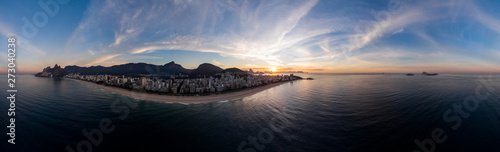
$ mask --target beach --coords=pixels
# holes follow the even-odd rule
[[[160,102],[179,103],[207,103],[239,99],[255,94],[273,87],[278,86],[285,83],[292,82],[290,81],[278,82],[256,87],[248,88],[237,91],[233,91],[224,93],[210,95],[192,96],[181,96],[163,95],[151,93],[142,92],[134,91],[129,90],[112,86],[107,86],[100,84],[95,83],[76,79],[69,79],[75,81],[94,86],[98,88],[106,90],[118,94],[129,97],[143,100]]]

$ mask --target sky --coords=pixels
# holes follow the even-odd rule
[[[384,0],[377,1],[367,0],[249,0],[175,0],[171,1],[151,0],[146,1],[76,0],[30,0],[8,1],[0,1],[0,39],[6,46],[8,37],[15,37],[17,41],[17,58],[16,63],[18,72],[39,72],[45,67],[54,65],[109,66],[133,62],[141,62],[162,65],[173,60],[186,68],[195,68],[202,63],[210,63],[224,68],[237,67],[245,70],[264,71],[274,67],[281,71],[304,71],[314,73],[368,73],[447,72],[500,72],[500,9],[500,2],[493,0]],[[7,72],[7,51],[1,51],[0,69]]]

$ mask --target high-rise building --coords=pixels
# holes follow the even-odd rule
[[[139,85],[142,89],[143,88],[147,85],[147,81],[145,77],[141,77],[140,82],[139,80]]]

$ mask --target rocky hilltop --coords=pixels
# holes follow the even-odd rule
[[[49,67],[44,68],[42,72],[35,74],[35,76],[40,77],[62,77],[66,75],[66,74],[65,70],[60,67],[59,65],[55,64],[53,68],[52,69],[49,65]]]

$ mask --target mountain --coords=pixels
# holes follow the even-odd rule
[[[235,68],[228,68],[222,71],[222,73],[224,73],[228,72],[232,73],[236,75],[242,76],[246,76],[250,74],[249,72],[245,71],[242,70],[234,67]]]
[[[254,74],[254,71],[251,69],[249,69],[248,73],[253,74]]]
[[[97,66],[85,67],[81,67],[74,65],[70,66],[66,66],[64,69],[65,73],[79,73],[83,75],[103,74],[116,75],[121,75],[134,76],[143,74],[148,75],[148,74],[159,75],[165,75],[176,74],[180,73],[187,74],[191,73],[192,70],[183,68],[182,66],[172,61],[162,66],[161,65],[157,65],[142,63],[129,63],[120,65],[116,65],[109,67]],[[45,71],[47,69],[47,68],[43,70]]]
[[[148,74],[165,75],[182,73],[187,74],[193,70],[186,69],[172,61],[162,66],[161,65],[157,65],[142,63],[130,63],[108,67],[98,66],[85,67],[73,66],[67,66],[64,68],[67,73],[79,73],[84,75],[95,74],[123,75],[131,75],[129,76],[144,74]]]
[[[200,64],[197,69],[193,70],[189,75],[189,77],[206,77],[213,76],[217,73],[219,73],[223,71],[223,69],[219,67],[209,63],[202,63],[204,64]]]
[[[246,72],[242,70],[237,68],[228,68],[224,70],[223,69],[222,73],[229,72],[237,73],[244,72]]]
[[[44,68],[42,72],[35,74],[35,76],[40,77],[62,77],[66,75],[66,74],[65,70],[60,67],[60,66],[56,64],[55,63],[54,68],[48,67]]]
[[[173,61],[172,61],[168,63],[164,65],[162,65],[164,66],[160,68],[162,72],[163,71],[168,72],[174,74],[181,73],[188,74],[192,72],[193,70],[183,68],[181,65],[177,64]]]
[[[242,70],[237,68],[233,68],[223,69],[219,67],[209,63],[205,63],[201,64],[197,68],[193,70],[184,68],[180,65],[172,61],[163,65],[156,65],[144,63],[130,63],[108,67],[101,66],[81,67],[75,65],[67,66],[63,69],[57,63],[54,68],[48,67],[43,69],[43,71],[34,76],[47,77],[62,77],[67,74],[71,73],[85,75],[105,74],[112,75],[120,75],[133,76],[144,75],[167,76],[173,74],[189,74],[189,77],[206,77],[213,76],[218,73],[224,73],[229,72],[234,74],[243,75],[248,75],[248,72]]]

